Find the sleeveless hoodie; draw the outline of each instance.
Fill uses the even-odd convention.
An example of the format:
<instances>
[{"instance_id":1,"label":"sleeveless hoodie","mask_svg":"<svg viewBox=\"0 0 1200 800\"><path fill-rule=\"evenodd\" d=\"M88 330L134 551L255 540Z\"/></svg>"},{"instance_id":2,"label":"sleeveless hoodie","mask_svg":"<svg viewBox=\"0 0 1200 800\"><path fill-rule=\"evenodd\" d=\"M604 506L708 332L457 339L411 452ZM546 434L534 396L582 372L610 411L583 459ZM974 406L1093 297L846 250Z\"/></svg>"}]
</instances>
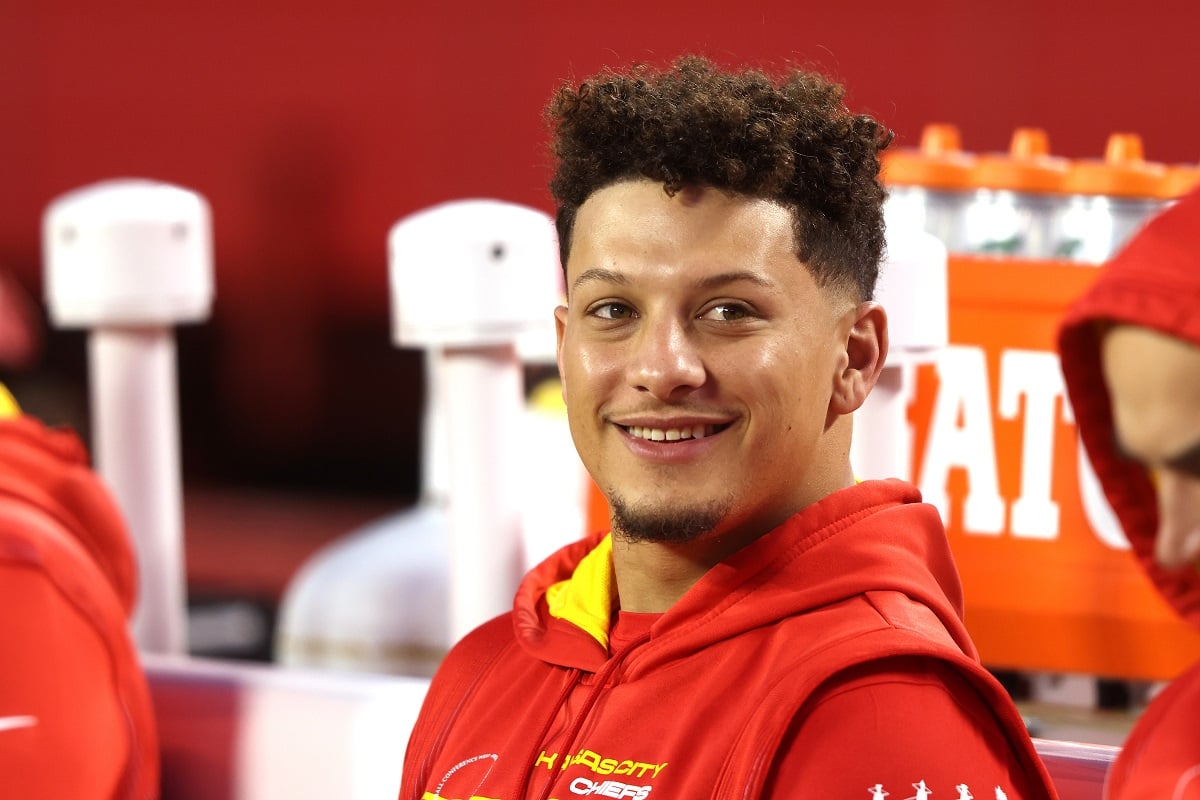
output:
<instances>
[{"instance_id":1,"label":"sleeveless hoodie","mask_svg":"<svg viewBox=\"0 0 1200 800\"><path fill-rule=\"evenodd\" d=\"M1055 796L1017 713L1003 690L980 665L961 618L961 589L941 521L912 486L898 481L870 481L839 491L812 505L713 568L652 625L649 634L612 654L608 646L609 621L617 605L609 537L598 535L566 547L530 572L518 590L513 611L482 626L457 644L436 676L409 744L400 797L404 800L520 800L596 796L642 798L758 798L782 738L813 692L842 670L892 656L917 655L938 659L964 675L994 713L1031 785L1045 787L1039 797Z\"/></svg>"}]
</instances>

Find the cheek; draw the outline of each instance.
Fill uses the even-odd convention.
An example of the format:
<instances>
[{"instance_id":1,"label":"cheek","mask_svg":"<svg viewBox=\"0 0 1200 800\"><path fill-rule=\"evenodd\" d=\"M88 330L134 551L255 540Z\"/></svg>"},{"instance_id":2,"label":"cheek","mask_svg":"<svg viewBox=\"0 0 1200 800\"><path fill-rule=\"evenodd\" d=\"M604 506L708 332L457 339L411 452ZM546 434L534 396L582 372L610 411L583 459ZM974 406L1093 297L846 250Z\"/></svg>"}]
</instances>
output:
<instances>
[{"instance_id":1,"label":"cheek","mask_svg":"<svg viewBox=\"0 0 1200 800\"><path fill-rule=\"evenodd\" d=\"M560 360L565 396L579 401L586 397L608 389L619 379L621 359L619 353L612 352L611 348L598 347L593 345L571 343L568 339L564 356Z\"/></svg>"},{"instance_id":2,"label":"cheek","mask_svg":"<svg viewBox=\"0 0 1200 800\"><path fill-rule=\"evenodd\" d=\"M740 370L745 374L763 376L760 391L792 408L827 404L830 396L835 367L825 348L818 351L819 345L810 341L789 340L747 355L734 365L733 369Z\"/></svg>"}]
</instances>

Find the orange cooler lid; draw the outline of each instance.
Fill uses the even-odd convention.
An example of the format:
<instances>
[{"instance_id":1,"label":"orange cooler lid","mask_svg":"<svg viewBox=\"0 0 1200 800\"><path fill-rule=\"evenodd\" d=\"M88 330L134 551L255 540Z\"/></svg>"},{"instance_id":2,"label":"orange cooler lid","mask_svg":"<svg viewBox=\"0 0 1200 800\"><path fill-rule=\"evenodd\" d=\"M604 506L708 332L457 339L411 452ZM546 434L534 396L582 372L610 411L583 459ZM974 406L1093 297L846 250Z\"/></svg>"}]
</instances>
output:
<instances>
[{"instance_id":1,"label":"orange cooler lid","mask_svg":"<svg viewBox=\"0 0 1200 800\"><path fill-rule=\"evenodd\" d=\"M995 189L1031 193L1061 193L1071 163L1066 159L1050 155L1048 134L1041 128L1018 128L1013 135L1008 153L996 153L978 156L971 178L975 188Z\"/></svg>"},{"instance_id":2,"label":"orange cooler lid","mask_svg":"<svg viewBox=\"0 0 1200 800\"><path fill-rule=\"evenodd\" d=\"M923 129L919 148L886 149L882 155L882 181L889 186L918 186L931 189L952 190L966 190L971 188L970 175L975 158L962 151L960 134L957 126L946 124L929 124Z\"/></svg>"},{"instance_id":3,"label":"orange cooler lid","mask_svg":"<svg viewBox=\"0 0 1200 800\"><path fill-rule=\"evenodd\" d=\"M1108 139L1104 160L1083 159L1073 162L1065 182L1065 190L1072 194L1101 195L1128 198L1159 198L1163 189L1163 181L1167 171L1162 163L1144 161L1142 138L1135 133L1113 133Z\"/></svg>"},{"instance_id":4,"label":"orange cooler lid","mask_svg":"<svg viewBox=\"0 0 1200 800\"><path fill-rule=\"evenodd\" d=\"M1180 164L1167 167L1166 171L1160 186L1160 198L1172 200L1180 198L1200 186L1200 165Z\"/></svg>"}]
</instances>

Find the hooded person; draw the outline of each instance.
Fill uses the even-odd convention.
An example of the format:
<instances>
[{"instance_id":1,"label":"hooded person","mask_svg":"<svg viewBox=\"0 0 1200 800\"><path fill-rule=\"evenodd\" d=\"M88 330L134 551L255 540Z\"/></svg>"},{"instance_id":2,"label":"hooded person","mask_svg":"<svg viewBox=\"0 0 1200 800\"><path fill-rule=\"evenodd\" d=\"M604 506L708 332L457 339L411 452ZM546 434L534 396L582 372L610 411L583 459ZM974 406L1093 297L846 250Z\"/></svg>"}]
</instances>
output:
<instances>
[{"instance_id":1,"label":"hooded person","mask_svg":"<svg viewBox=\"0 0 1200 800\"><path fill-rule=\"evenodd\" d=\"M1107 498L1121 524L1137 560L1170 606L1188 623L1200 628L1200 189L1155 217L1107 264L1094 284L1069 310L1060 327L1058 342L1064 378L1084 446ZM1159 694L1143 712L1109 773L1105 797L1109 800L1200 799L1200 667L1198 663Z\"/></svg>"},{"instance_id":2,"label":"hooded person","mask_svg":"<svg viewBox=\"0 0 1200 800\"><path fill-rule=\"evenodd\" d=\"M568 297L557 311L558 360L572 436L580 456L611 507L611 527L564 548L526 574L510 612L469 633L447 656L432 683L406 752L400 797L404 800L627 798L961 797L1050 799L1054 791L1011 700L982 667L963 622L961 588L941 519L912 486L896 480L856 482L849 464L850 419L875 382L887 350L886 312L871 299L884 241L877 153L891 137L875 120L846 111L841 86L797 70L778 80L756 71L727 72L700 58L684 58L668 69L605 74L558 92L549 109L558 168L552 184Z\"/></svg>"}]
</instances>

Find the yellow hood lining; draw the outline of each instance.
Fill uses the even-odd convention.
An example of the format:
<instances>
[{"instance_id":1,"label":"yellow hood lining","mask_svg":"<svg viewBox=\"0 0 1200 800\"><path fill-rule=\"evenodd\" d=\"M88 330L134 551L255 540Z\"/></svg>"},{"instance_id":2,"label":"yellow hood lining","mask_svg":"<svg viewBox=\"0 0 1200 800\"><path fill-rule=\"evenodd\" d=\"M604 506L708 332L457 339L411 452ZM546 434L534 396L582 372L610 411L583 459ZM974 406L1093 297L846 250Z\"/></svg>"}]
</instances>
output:
<instances>
[{"instance_id":1,"label":"yellow hood lining","mask_svg":"<svg viewBox=\"0 0 1200 800\"><path fill-rule=\"evenodd\" d=\"M12 395L2 383L0 383L0 419L7 419L14 418L20 415L20 409Z\"/></svg>"},{"instance_id":2,"label":"yellow hood lining","mask_svg":"<svg viewBox=\"0 0 1200 800\"><path fill-rule=\"evenodd\" d=\"M579 562L571 577L550 586L545 594L550 616L567 621L589 634L606 650L609 645L609 632L615 592L615 583L612 562L612 539L610 533Z\"/></svg>"}]
</instances>

